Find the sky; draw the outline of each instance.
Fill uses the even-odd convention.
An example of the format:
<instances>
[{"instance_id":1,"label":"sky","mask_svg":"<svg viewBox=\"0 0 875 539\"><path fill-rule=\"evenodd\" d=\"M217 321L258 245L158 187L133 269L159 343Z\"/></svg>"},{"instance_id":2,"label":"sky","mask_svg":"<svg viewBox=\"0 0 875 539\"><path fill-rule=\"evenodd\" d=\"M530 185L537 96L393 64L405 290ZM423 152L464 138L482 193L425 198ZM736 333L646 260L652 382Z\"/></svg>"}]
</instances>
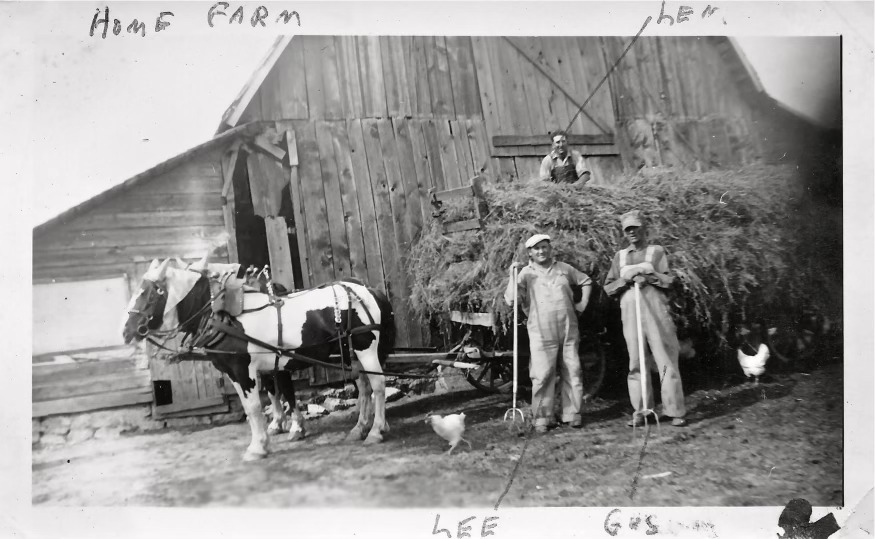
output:
<instances>
[{"instance_id":1,"label":"sky","mask_svg":"<svg viewBox=\"0 0 875 539\"><path fill-rule=\"evenodd\" d=\"M90 37L86 31L95 8L83 3L77 32L44 30L23 49L20 39L10 45L13 53L25 50L16 60L30 69L24 74L30 89L17 96L29 107L30 115L18 118L26 124L20 131L32 129L31 140L33 180L28 219L34 227L71 207L212 137L224 112L269 50L276 36L269 32L252 32L229 39L227 34L155 34L144 39ZM840 125L840 51L838 38L744 36L737 38L768 92L786 105L828 126ZM58 13L44 7L55 4L36 4L44 9L29 10L33 20L50 19ZM8 48L0 56L0 72L10 71L10 54ZM160 9L152 8L146 11L150 17ZM113 16L122 13L113 3ZM145 18L142 8L133 15ZM20 15L13 20L20 25Z\"/></svg>"}]
</instances>

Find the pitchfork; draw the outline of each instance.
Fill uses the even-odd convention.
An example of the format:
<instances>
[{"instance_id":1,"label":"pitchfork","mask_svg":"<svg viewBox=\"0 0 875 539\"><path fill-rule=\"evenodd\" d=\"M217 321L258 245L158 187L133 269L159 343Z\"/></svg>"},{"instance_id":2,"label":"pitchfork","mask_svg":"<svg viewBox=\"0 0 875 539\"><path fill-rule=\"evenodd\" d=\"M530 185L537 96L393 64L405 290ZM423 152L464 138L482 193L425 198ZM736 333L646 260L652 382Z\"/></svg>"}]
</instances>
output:
<instances>
[{"instance_id":1,"label":"pitchfork","mask_svg":"<svg viewBox=\"0 0 875 539\"><path fill-rule=\"evenodd\" d=\"M518 299L518 268L515 264L513 267L513 292L512 296L513 300L513 381L512 385L513 405L511 409L507 410L504 416L504 420L508 421L508 414L511 415L512 424L515 424L517 413L524 424L525 418L521 409L517 408L517 388L518 384L517 377L518 353L518 311L517 307Z\"/></svg>"},{"instance_id":2,"label":"pitchfork","mask_svg":"<svg viewBox=\"0 0 875 539\"><path fill-rule=\"evenodd\" d=\"M652 414L656 420L657 425L659 428L659 417L653 409L646 408L648 402L647 397L649 371L646 364L641 313L641 303L640 282L634 282L635 294L636 320L638 343L640 378L642 393L642 409L633 413L633 431L637 424L636 417L641 417L645 424L648 416Z\"/></svg>"}]
</instances>

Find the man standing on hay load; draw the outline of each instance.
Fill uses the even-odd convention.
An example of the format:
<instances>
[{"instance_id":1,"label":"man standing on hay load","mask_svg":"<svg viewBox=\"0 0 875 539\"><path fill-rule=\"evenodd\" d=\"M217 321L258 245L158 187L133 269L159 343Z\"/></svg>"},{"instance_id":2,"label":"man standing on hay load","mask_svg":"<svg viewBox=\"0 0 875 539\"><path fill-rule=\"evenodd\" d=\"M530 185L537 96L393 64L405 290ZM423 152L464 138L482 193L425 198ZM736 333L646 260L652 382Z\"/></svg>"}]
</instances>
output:
<instances>
[{"instance_id":1,"label":"man standing on hay load","mask_svg":"<svg viewBox=\"0 0 875 539\"><path fill-rule=\"evenodd\" d=\"M580 412L583 394L580 359L578 355L579 332L576 312L584 312L591 290L591 278L568 264L554 260L550 236L537 233L525 242L530 262L521 269L517 277L518 294L528 318L527 326L530 343L530 375L532 383L533 420L536 431L542 433L557 425L553 413L557 371L557 356L561 357L558 366L561 383L560 396L562 413L561 421L575 428L583 427ZM510 277L504 298L507 304L512 306L514 270L522 265L514 261L510 268ZM574 303L573 287L582 287L581 301Z\"/></svg>"},{"instance_id":2,"label":"man standing on hay load","mask_svg":"<svg viewBox=\"0 0 875 539\"><path fill-rule=\"evenodd\" d=\"M567 135L564 131L555 131L552 136L552 150L543 160L540 168L539 179L543 181L551 181L555 183L574 183L581 179L584 184L590 180L591 174L586 168L582 155L578 152L568 150Z\"/></svg>"},{"instance_id":3,"label":"man standing on hay load","mask_svg":"<svg viewBox=\"0 0 875 539\"><path fill-rule=\"evenodd\" d=\"M643 335L650 353L645 352L648 366L655 360L661 382L661 395L664 415L671 417L673 426L681 427L687 425L683 391L678 365L679 346L675 326L669 314L666 291L673 281L664 248L658 245L648 245L644 223L639 211L634 210L622 215L621 222L624 234L631 245L615 254L603 289L610 296L620 295L623 331L629 355L628 388L631 402L636 412L629 422L628 426L642 426L645 418L639 413L642 409L642 394L634 283L639 283ZM653 394L651 380L647 376L648 392L648 402L643 404L644 409L653 410Z\"/></svg>"}]
</instances>

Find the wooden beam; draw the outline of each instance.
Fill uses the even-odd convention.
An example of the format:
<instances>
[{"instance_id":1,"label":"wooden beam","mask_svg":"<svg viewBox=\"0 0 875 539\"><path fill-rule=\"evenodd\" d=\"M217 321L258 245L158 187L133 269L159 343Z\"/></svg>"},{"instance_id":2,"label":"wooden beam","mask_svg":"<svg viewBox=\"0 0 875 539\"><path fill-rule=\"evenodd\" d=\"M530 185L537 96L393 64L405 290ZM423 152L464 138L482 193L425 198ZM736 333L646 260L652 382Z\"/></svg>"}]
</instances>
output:
<instances>
[{"instance_id":1,"label":"wooden beam","mask_svg":"<svg viewBox=\"0 0 875 539\"><path fill-rule=\"evenodd\" d=\"M152 402L153 398L151 388L147 388L97 395L92 395L32 403L32 418L61 414L69 414Z\"/></svg>"},{"instance_id":2,"label":"wooden beam","mask_svg":"<svg viewBox=\"0 0 875 539\"><path fill-rule=\"evenodd\" d=\"M32 402L44 402L61 398L67 398L76 396L102 394L134 389L151 389L151 373L147 370L136 370L138 371L116 373L105 376L99 376L84 378L75 378L59 377L49 380L43 380L41 384L32 384Z\"/></svg>"},{"instance_id":3,"label":"wooden beam","mask_svg":"<svg viewBox=\"0 0 875 539\"><path fill-rule=\"evenodd\" d=\"M169 404L167 405L155 406L154 409L158 414L162 415L172 414L188 410L193 410L221 405L225 403L225 396L217 396L208 398Z\"/></svg>"},{"instance_id":4,"label":"wooden beam","mask_svg":"<svg viewBox=\"0 0 875 539\"><path fill-rule=\"evenodd\" d=\"M549 154L552 146L546 145L541 146L512 146L496 147L493 153L494 157L538 157L542 158ZM586 145L582 146L571 146L572 149L581 153L584 157L589 156L611 156L620 154L619 148L615 145Z\"/></svg>"},{"instance_id":5,"label":"wooden beam","mask_svg":"<svg viewBox=\"0 0 875 539\"><path fill-rule=\"evenodd\" d=\"M443 229L444 233L451 233L482 228L481 221L478 219L470 219L468 220L460 221L447 224L444 225Z\"/></svg>"},{"instance_id":6,"label":"wooden beam","mask_svg":"<svg viewBox=\"0 0 875 539\"><path fill-rule=\"evenodd\" d=\"M543 136L536 136L498 135L492 137L492 142L494 147L518 146L533 146L550 145L550 141ZM614 144L614 134L608 134L580 135L568 134L567 141L569 146L584 145L598 145L602 144L607 145Z\"/></svg>"},{"instance_id":7,"label":"wooden beam","mask_svg":"<svg viewBox=\"0 0 875 539\"><path fill-rule=\"evenodd\" d=\"M253 144L275 158L279 161L283 161L286 155L285 151L275 145L271 139L267 134L261 134L254 138Z\"/></svg>"},{"instance_id":8,"label":"wooden beam","mask_svg":"<svg viewBox=\"0 0 875 539\"><path fill-rule=\"evenodd\" d=\"M460 187L444 191L436 192L434 195L437 200L441 201L474 196L474 192L471 186Z\"/></svg>"},{"instance_id":9,"label":"wooden beam","mask_svg":"<svg viewBox=\"0 0 875 539\"><path fill-rule=\"evenodd\" d=\"M296 137L294 130L290 129L286 131L286 141L289 154L290 170L290 194L292 201L299 257L301 263L302 285L305 289L311 287L310 281L309 260L303 202L301 185L299 180L298 165L298 157Z\"/></svg>"}]
</instances>

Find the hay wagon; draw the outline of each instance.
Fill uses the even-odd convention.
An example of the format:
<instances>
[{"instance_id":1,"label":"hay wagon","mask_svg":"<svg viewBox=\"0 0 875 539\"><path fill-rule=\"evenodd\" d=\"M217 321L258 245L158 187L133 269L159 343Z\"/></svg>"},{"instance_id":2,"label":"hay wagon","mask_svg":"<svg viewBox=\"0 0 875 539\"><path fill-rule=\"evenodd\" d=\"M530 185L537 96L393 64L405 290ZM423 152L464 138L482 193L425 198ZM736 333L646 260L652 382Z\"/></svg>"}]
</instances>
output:
<instances>
[{"instance_id":1,"label":"hay wagon","mask_svg":"<svg viewBox=\"0 0 875 539\"><path fill-rule=\"evenodd\" d=\"M430 369L440 366L464 368L466 381L479 390L489 393L509 392L513 378L513 338L512 325L501 323L499 313L452 310L441 316L449 344L445 352L422 349L399 350L389 356L387 369L391 371L425 366ZM622 337L617 327L608 327L611 319L607 312L612 306L605 296L599 283L595 283L588 307L579 317L580 343L579 353L581 361L584 387L584 401L593 398L602 387L611 371L612 359L618 346L622 346ZM488 210L483 191L484 177L475 175L470 185L443 191L430 190L429 194L434 218L439 222L444 234L468 231L478 232L484 225ZM524 320L521 315L518 325L519 338L518 349L519 381L524 388L530 385L527 373L529 353L528 337ZM467 219L455 220L447 216L445 202L466 200L472 211Z\"/></svg>"}]
</instances>

